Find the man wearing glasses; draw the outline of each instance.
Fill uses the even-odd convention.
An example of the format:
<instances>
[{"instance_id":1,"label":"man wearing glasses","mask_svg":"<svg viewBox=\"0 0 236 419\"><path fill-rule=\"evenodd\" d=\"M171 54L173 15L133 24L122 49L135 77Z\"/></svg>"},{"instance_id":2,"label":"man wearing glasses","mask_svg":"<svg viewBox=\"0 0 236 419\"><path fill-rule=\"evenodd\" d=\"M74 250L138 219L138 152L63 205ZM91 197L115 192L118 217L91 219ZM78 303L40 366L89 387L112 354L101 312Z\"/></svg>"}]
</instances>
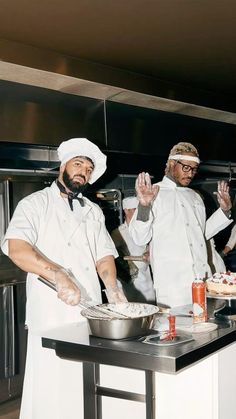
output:
<instances>
[{"instance_id":1,"label":"man wearing glasses","mask_svg":"<svg viewBox=\"0 0 236 419\"><path fill-rule=\"evenodd\" d=\"M197 172L200 161L197 149L191 143L180 142L171 149L168 159L163 180L157 184L152 185L149 174L144 172L139 174L136 181L136 191L139 205L129 225L130 233L137 245L144 245L150 242L150 263L152 268L157 301L172 306L191 304L191 283L196 277L203 278L211 276L212 272L208 262L208 258L206 241L212 237L231 223L230 216L231 202L229 194L229 187L225 181L218 182L217 198L220 206L207 221L203 202L199 194L188 187Z\"/></svg>"}]
</instances>

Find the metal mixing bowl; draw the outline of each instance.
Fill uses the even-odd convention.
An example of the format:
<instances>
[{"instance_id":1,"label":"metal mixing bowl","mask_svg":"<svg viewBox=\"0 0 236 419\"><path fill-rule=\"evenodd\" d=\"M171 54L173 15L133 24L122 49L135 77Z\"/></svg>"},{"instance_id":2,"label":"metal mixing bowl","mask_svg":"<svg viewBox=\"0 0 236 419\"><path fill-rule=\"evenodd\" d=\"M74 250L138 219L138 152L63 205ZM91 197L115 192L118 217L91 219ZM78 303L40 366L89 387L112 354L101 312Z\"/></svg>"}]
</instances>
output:
<instances>
[{"instance_id":1,"label":"metal mixing bowl","mask_svg":"<svg viewBox=\"0 0 236 419\"><path fill-rule=\"evenodd\" d=\"M131 304L136 304L142 306L153 307L153 314L138 317L134 318L111 319L103 318L91 318L87 313L86 309L81 311L82 315L87 318L90 328L92 335L99 337L110 339L122 339L146 335L152 327L156 314L159 310L158 307L153 305L140 303L128 303ZM101 304L96 307L107 307L107 304Z\"/></svg>"}]
</instances>

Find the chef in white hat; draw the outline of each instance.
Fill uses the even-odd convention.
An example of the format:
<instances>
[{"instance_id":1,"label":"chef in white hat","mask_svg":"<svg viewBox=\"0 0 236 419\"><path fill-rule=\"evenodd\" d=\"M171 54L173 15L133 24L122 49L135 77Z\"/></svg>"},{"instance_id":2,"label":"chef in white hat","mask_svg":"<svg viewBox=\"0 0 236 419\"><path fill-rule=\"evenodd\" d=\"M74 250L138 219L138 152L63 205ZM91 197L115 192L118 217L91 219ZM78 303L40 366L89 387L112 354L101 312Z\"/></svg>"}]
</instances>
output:
<instances>
[{"instance_id":1,"label":"chef in white hat","mask_svg":"<svg viewBox=\"0 0 236 419\"><path fill-rule=\"evenodd\" d=\"M41 418L45 419L62 418L73 419L77 416L82 417L83 406L82 399L78 397L78 389L82 387L81 364L61 359L52 351L42 347L41 338L42 330L50 329L67 323L84 321L77 306L81 297L101 303L101 291L98 275L104 283L110 302L126 301L124 294L117 284L114 258L117 254L114 244L106 229L102 210L83 195L83 191L87 184L95 182L106 170L106 157L97 146L85 138L74 138L62 143L57 150L61 164L58 178L51 186L32 194L20 201L14 213L2 243L2 249L12 260L15 264L28 273L27 278L27 295L26 322L28 329L28 344L25 376L20 419ZM55 285L57 293L38 280L39 275Z\"/></svg>"},{"instance_id":2,"label":"chef in white hat","mask_svg":"<svg viewBox=\"0 0 236 419\"><path fill-rule=\"evenodd\" d=\"M139 202L136 196L130 196L123 199L122 204L125 217L125 221L116 229L112 231L111 235L120 256L116 260L116 262L118 277L128 301L144 302L155 303L155 293L149 265L148 249L146 245L142 246L135 244L129 232L128 226L137 207ZM132 256L136 256L142 260L132 260ZM130 260L125 262L124 256L129 256Z\"/></svg>"},{"instance_id":3,"label":"chef in white hat","mask_svg":"<svg viewBox=\"0 0 236 419\"><path fill-rule=\"evenodd\" d=\"M74 138L69 140L62 142L58 148L58 156L62 166L66 164L70 160L78 156L83 157L92 162L93 168L91 175L88 182L92 184L105 172L106 168L106 157L94 143L85 138Z\"/></svg>"}]
</instances>

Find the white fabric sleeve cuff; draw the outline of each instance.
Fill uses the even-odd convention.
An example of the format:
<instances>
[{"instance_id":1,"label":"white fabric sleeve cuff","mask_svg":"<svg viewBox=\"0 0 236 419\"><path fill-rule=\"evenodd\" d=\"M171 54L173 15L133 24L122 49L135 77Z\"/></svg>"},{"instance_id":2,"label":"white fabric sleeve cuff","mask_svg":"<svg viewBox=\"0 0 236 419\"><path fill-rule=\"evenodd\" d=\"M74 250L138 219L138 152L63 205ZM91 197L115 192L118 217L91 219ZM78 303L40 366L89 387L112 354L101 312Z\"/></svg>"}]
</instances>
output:
<instances>
[{"instance_id":1,"label":"white fabric sleeve cuff","mask_svg":"<svg viewBox=\"0 0 236 419\"><path fill-rule=\"evenodd\" d=\"M206 222L206 226L205 233L206 239L208 240L213 237L219 232L225 228L233 222L233 220L228 218L221 209L222 208L218 208L209 218Z\"/></svg>"}]
</instances>

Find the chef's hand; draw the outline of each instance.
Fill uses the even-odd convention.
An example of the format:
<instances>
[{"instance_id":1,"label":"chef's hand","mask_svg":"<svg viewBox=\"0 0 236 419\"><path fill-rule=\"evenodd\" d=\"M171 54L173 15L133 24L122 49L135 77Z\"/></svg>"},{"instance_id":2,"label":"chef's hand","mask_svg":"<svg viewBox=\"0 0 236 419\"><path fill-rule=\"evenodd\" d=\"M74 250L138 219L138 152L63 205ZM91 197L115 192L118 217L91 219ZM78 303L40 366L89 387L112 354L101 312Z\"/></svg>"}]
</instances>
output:
<instances>
[{"instance_id":1,"label":"chef's hand","mask_svg":"<svg viewBox=\"0 0 236 419\"><path fill-rule=\"evenodd\" d=\"M132 280L135 280L133 279L137 278L139 271L138 267L131 261L128 261L129 272Z\"/></svg>"},{"instance_id":2,"label":"chef's hand","mask_svg":"<svg viewBox=\"0 0 236 419\"><path fill-rule=\"evenodd\" d=\"M54 280L56 285L57 293L58 298L62 300L66 304L74 306L79 304L81 297L81 295L80 290L78 286L75 282L72 274L64 269L62 268L55 272Z\"/></svg>"},{"instance_id":3,"label":"chef's hand","mask_svg":"<svg viewBox=\"0 0 236 419\"><path fill-rule=\"evenodd\" d=\"M117 286L108 286L105 291L106 291L106 295L109 303L113 303L113 304L126 302L128 301L124 294L123 290Z\"/></svg>"},{"instance_id":4,"label":"chef's hand","mask_svg":"<svg viewBox=\"0 0 236 419\"><path fill-rule=\"evenodd\" d=\"M222 180L218 182L218 189L216 193L217 195L217 199L219 203L221 209L226 212L230 210L232 208L232 204L231 199L229 193L229 187L227 182Z\"/></svg>"},{"instance_id":5,"label":"chef's hand","mask_svg":"<svg viewBox=\"0 0 236 419\"><path fill-rule=\"evenodd\" d=\"M149 250L147 250L143 253L142 257L143 255L143 261L148 264L150 263L150 254Z\"/></svg>"},{"instance_id":6,"label":"chef's hand","mask_svg":"<svg viewBox=\"0 0 236 419\"><path fill-rule=\"evenodd\" d=\"M135 186L137 197L138 199L140 204L144 206L148 206L152 204L157 195L159 190L159 186L157 185L152 185L150 175L147 173L141 172L138 176L136 180Z\"/></svg>"},{"instance_id":7,"label":"chef's hand","mask_svg":"<svg viewBox=\"0 0 236 419\"><path fill-rule=\"evenodd\" d=\"M232 249L228 246L226 245L222 251L221 254L222 252L222 257L226 256Z\"/></svg>"}]
</instances>

